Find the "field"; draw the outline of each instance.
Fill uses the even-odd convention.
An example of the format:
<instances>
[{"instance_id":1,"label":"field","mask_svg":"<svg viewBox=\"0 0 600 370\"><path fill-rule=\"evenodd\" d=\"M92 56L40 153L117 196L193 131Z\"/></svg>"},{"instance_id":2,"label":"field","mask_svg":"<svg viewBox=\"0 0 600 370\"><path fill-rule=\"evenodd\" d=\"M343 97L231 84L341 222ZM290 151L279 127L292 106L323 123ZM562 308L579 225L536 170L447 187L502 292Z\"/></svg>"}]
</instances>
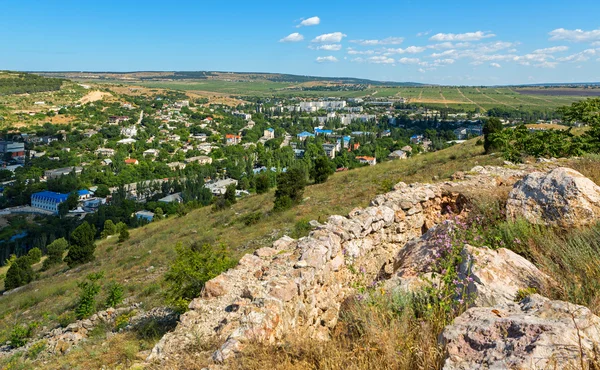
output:
<instances>
[{"instance_id":1,"label":"field","mask_svg":"<svg viewBox=\"0 0 600 370\"><path fill-rule=\"evenodd\" d=\"M477 107L481 112L496 107L502 107L510 109L545 110L551 110L591 96L595 93L600 94L600 89L568 89L564 88L550 89L532 88L519 90L506 87L452 87L448 86L404 87L370 86L363 90L345 91L311 91L299 90L300 85L283 82L261 81L242 82L215 80L204 81L162 81L140 82L135 83L145 87L191 91L201 95L226 94L237 96L318 97L350 98L354 97L393 98L408 98L410 103L419 103L430 107L441 108L451 108L469 111L474 111Z\"/></svg>"}]
</instances>

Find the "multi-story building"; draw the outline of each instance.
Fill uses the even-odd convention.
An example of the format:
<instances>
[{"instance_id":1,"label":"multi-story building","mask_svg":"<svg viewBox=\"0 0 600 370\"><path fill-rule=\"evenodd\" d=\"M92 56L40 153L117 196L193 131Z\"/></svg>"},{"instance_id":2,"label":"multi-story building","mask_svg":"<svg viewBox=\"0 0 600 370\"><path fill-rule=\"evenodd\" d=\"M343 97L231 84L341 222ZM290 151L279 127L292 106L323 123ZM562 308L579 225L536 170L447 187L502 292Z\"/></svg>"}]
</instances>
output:
<instances>
[{"instance_id":1,"label":"multi-story building","mask_svg":"<svg viewBox=\"0 0 600 370\"><path fill-rule=\"evenodd\" d=\"M4 156L8 155L9 153L11 157L21 157L25 156L25 152L24 143L20 142L6 141L0 141L0 152Z\"/></svg>"}]
</instances>

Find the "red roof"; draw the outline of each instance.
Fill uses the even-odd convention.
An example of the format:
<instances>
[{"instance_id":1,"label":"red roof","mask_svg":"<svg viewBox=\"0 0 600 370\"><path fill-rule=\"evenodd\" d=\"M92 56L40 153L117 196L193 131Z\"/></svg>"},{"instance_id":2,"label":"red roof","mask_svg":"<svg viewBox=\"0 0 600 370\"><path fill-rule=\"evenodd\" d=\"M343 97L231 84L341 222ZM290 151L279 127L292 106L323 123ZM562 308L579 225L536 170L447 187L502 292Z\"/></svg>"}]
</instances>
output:
<instances>
[{"instance_id":1,"label":"red roof","mask_svg":"<svg viewBox=\"0 0 600 370\"><path fill-rule=\"evenodd\" d=\"M125 159L124 163L125 162L127 164L133 164L138 163L138 160L136 159Z\"/></svg>"},{"instance_id":2,"label":"red roof","mask_svg":"<svg viewBox=\"0 0 600 370\"><path fill-rule=\"evenodd\" d=\"M231 139L236 138L238 139L242 137L238 135L236 135L230 134L226 134L226 139Z\"/></svg>"},{"instance_id":3,"label":"red roof","mask_svg":"<svg viewBox=\"0 0 600 370\"><path fill-rule=\"evenodd\" d=\"M359 160L361 159L369 161L371 161L375 159L375 157L363 156L359 156L355 158Z\"/></svg>"}]
</instances>

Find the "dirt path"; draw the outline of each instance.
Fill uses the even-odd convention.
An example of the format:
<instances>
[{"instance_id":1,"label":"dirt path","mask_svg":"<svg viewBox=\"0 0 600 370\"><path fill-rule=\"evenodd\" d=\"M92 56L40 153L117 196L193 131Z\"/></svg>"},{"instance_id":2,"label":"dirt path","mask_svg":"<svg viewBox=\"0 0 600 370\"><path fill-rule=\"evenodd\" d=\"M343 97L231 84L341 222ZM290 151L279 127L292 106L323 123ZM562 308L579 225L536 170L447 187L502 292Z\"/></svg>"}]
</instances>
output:
<instances>
[{"instance_id":1,"label":"dirt path","mask_svg":"<svg viewBox=\"0 0 600 370\"><path fill-rule=\"evenodd\" d=\"M446 99L443 94L441 89L440 88L439 93L443 101L446 108L448 108L447 100Z\"/></svg>"},{"instance_id":2,"label":"dirt path","mask_svg":"<svg viewBox=\"0 0 600 370\"><path fill-rule=\"evenodd\" d=\"M484 108L480 105L474 101L465 96L463 92L458 88L457 89L457 90L461 96L465 99L478 107L483 112L484 112L487 110Z\"/></svg>"},{"instance_id":3,"label":"dirt path","mask_svg":"<svg viewBox=\"0 0 600 370\"><path fill-rule=\"evenodd\" d=\"M423 89L421 89L418 97L418 100L421 100L422 99Z\"/></svg>"},{"instance_id":4,"label":"dirt path","mask_svg":"<svg viewBox=\"0 0 600 370\"><path fill-rule=\"evenodd\" d=\"M106 96L112 96L112 94L105 92L97 91L93 91L87 94L79 100L79 103L84 104L101 100Z\"/></svg>"}]
</instances>

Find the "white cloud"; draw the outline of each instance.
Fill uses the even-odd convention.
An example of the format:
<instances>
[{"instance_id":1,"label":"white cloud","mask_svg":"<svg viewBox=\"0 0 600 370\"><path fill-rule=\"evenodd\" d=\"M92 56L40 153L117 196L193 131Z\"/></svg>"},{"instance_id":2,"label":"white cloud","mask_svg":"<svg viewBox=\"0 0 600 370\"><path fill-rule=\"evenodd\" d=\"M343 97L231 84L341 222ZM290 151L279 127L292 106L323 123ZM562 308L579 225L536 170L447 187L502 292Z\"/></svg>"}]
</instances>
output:
<instances>
[{"instance_id":1,"label":"white cloud","mask_svg":"<svg viewBox=\"0 0 600 370\"><path fill-rule=\"evenodd\" d=\"M592 43L591 45L595 47L600 47L600 41L595 41L597 42L592 42Z\"/></svg>"},{"instance_id":2,"label":"white cloud","mask_svg":"<svg viewBox=\"0 0 600 370\"><path fill-rule=\"evenodd\" d=\"M584 31L580 29L568 30L563 28L559 28L549 32L550 40L555 41L560 40L564 40L572 42L589 42L600 41L600 29L588 31Z\"/></svg>"},{"instance_id":3,"label":"white cloud","mask_svg":"<svg viewBox=\"0 0 600 370\"><path fill-rule=\"evenodd\" d=\"M534 67L541 68L554 68L559 64L556 62L544 61L546 62L539 63L534 65Z\"/></svg>"},{"instance_id":4,"label":"white cloud","mask_svg":"<svg viewBox=\"0 0 600 370\"><path fill-rule=\"evenodd\" d=\"M323 44L325 45L320 45L316 47L312 46L312 45L308 47L315 50L337 51L341 50L342 46L341 44Z\"/></svg>"},{"instance_id":5,"label":"white cloud","mask_svg":"<svg viewBox=\"0 0 600 370\"><path fill-rule=\"evenodd\" d=\"M501 68L501 65L498 63L490 63L490 66L497 68Z\"/></svg>"},{"instance_id":6,"label":"white cloud","mask_svg":"<svg viewBox=\"0 0 600 370\"><path fill-rule=\"evenodd\" d=\"M412 54L421 53L428 49L425 47L410 46L404 49L400 48L395 48L397 49L391 48L385 49L385 55L400 54L406 54L404 53Z\"/></svg>"},{"instance_id":7,"label":"white cloud","mask_svg":"<svg viewBox=\"0 0 600 370\"><path fill-rule=\"evenodd\" d=\"M402 64L409 65L419 64L420 63L420 59L418 58L409 58L405 57L398 60L398 62Z\"/></svg>"},{"instance_id":8,"label":"white cloud","mask_svg":"<svg viewBox=\"0 0 600 370\"><path fill-rule=\"evenodd\" d=\"M315 16L310 18L302 20L302 22L296 27L299 28L303 26L312 26L319 25L320 23L320 18L317 16Z\"/></svg>"},{"instance_id":9,"label":"white cloud","mask_svg":"<svg viewBox=\"0 0 600 370\"><path fill-rule=\"evenodd\" d=\"M415 36L420 37L421 37L429 35L431 32L430 30L428 31L416 33L418 34Z\"/></svg>"},{"instance_id":10,"label":"white cloud","mask_svg":"<svg viewBox=\"0 0 600 370\"><path fill-rule=\"evenodd\" d=\"M376 39L372 39L364 40L366 39L355 40L351 40L350 42L365 46L386 45L397 45L401 44L404 40L404 38L400 37L387 37L389 38L382 39L380 40Z\"/></svg>"},{"instance_id":11,"label":"white cloud","mask_svg":"<svg viewBox=\"0 0 600 370\"><path fill-rule=\"evenodd\" d=\"M384 56L374 56L369 58L366 60L370 63L379 64L391 64L395 63L395 60L392 58Z\"/></svg>"},{"instance_id":12,"label":"white cloud","mask_svg":"<svg viewBox=\"0 0 600 370\"><path fill-rule=\"evenodd\" d=\"M353 55L371 55L375 54L375 51L373 50L368 50L362 51L356 50L352 48L348 48L348 54Z\"/></svg>"},{"instance_id":13,"label":"white cloud","mask_svg":"<svg viewBox=\"0 0 600 370\"><path fill-rule=\"evenodd\" d=\"M427 71L425 69L421 68L417 70L421 73L425 73Z\"/></svg>"},{"instance_id":14,"label":"white cloud","mask_svg":"<svg viewBox=\"0 0 600 370\"><path fill-rule=\"evenodd\" d=\"M583 51L575 54L570 55L566 57L559 58L555 59L560 62L583 62L587 61L593 56L597 55L599 53L594 49L587 49Z\"/></svg>"},{"instance_id":15,"label":"white cloud","mask_svg":"<svg viewBox=\"0 0 600 370\"><path fill-rule=\"evenodd\" d=\"M443 43L439 43L426 46L431 49L437 49L435 50L444 49L466 48L472 46L472 44L468 42L461 42L457 43L447 42L441 42Z\"/></svg>"},{"instance_id":16,"label":"white cloud","mask_svg":"<svg viewBox=\"0 0 600 370\"><path fill-rule=\"evenodd\" d=\"M293 33L279 40L279 42L285 43L288 42L299 42L304 40L304 36L299 33L295 32L297 33Z\"/></svg>"},{"instance_id":17,"label":"white cloud","mask_svg":"<svg viewBox=\"0 0 600 370\"><path fill-rule=\"evenodd\" d=\"M492 33L481 31L477 31L473 32L459 34L447 33L439 33L431 37L430 40L443 42L444 41L478 41L487 38L496 36Z\"/></svg>"},{"instance_id":18,"label":"white cloud","mask_svg":"<svg viewBox=\"0 0 600 370\"><path fill-rule=\"evenodd\" d=\"M338 62L338 59L336 57L332 56L326 56L324 57L318 57L316 58L316 62L320 63L333 62L333 63Z\"/></svg>"},{"instance_id":19,"label":"white cloud","mask_svg":"<svg viewBox=\"0 0 600 370\"><path fill-rule=\"evenodd\" d=\"M456 63L455 62L455 60L450 58L446 58L448 59L438 59L434 61L433 65L436 66L447 65Z\"/></svg>"},{"instance_id":20,"label":"white cloud","mask_svg":"<svg viewBox=\"0 0 600 370\"><path fill-rule=\"evenodd\" d=\"M540 49L538 49L532 52L535 54L552 54L566 51L570 48L567 46L557 46L553 47Z\"/></svg>"},{"instance_id":21,"label":"white cloud","mask_svg":"<svg viewBox=\"0 0 600 370\"><path fill-rule=\"evenodd\" d=\"M347 35L340 32L335 32L333 33L323 34L318 36L311 41L314 43L337 43L341 42L342 39L347 36Z\"/></svg>"}]
</instances>

